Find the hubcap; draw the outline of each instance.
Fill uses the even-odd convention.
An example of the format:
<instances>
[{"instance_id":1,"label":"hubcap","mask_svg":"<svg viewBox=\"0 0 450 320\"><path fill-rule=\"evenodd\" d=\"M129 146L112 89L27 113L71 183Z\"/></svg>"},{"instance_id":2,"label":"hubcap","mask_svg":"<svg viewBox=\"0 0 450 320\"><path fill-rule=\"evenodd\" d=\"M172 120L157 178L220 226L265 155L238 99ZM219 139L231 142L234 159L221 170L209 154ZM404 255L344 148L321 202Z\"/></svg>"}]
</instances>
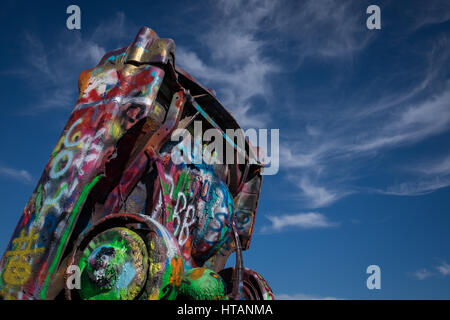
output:
<instances>
[{"instance_id":1,"label":"hubcap","mask_svg":"<svg viewBox=\"0 0 450 320\"><path fill-rule=\"evenodd\" d=\"M82 254L78 264L81 272L81 286L79 292L82 299L97 300L133 299L137 297L144 287L146 279L148 267L147 247L141 237L137 233L126 228L117 227L105 231L94 237L85 249Z\"/></svg>"}]
</instances>

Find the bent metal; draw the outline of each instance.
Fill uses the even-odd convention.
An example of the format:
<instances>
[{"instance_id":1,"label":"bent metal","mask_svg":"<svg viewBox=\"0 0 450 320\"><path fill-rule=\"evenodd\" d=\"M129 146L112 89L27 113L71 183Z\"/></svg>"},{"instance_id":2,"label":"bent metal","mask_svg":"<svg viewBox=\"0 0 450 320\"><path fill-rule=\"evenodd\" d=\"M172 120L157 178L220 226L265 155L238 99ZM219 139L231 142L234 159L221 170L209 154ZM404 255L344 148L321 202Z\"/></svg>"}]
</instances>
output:
<instances>
[{"instance_id":1,"label":"bent metal","mask_svg":"<svg viewBox=\"0 0 450 320\"><path fill-rule=\"evenodd\" d=\"M275 299L272 290L260 274L243 265L243 251L249 249L254 228L264 168L260 150L246 138L240 146L226 134L227 129L239 130L240 126L230 113L222 106L213 93L176 65L175 45L172 39L160 39L153 30L143 27L129 46L106 53L96 66L81 73L78 83L79 95L68 121L19 220L0 263L0 299L85 299L89 300L122 299L213 299L217 300L240 299ZM223 135L233 159L238 159L244 149L246 156L232 163L210 163L203 160L198 163L177 162L173 156L180 144L170 139L175 130L193 133L200 122L202 135L207 129L214 128ZM232 252L236 258L234 267L224 268ZM192 149L185 148L182 156L193 157Z\"/></svg>"}]
</instances>

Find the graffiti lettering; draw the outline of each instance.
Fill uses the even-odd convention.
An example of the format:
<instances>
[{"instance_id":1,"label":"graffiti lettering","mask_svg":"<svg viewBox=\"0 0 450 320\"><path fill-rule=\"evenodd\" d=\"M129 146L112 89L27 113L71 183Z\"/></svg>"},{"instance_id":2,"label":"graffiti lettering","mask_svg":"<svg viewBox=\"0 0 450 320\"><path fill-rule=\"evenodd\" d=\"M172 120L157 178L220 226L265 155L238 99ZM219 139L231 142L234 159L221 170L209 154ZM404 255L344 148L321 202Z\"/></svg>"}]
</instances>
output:
<instances>
[{"instance_id":1,"label":"graffiti lettering","mask_svg":"<svg viewBox=\"0 0 450 320\"><path fill-rule=\"evenodd\" d=\"M10 258L5 268L3 276L4 281L13 285L23 285L27 281L30 276L31 272L30 260L32 259L33 255L41 253L46 248L33 248L38 237L37 233L30 233L27 235L25 230L22 230L19 237L13 240L14 249L6 252L4 256Z\"/></svg>"}]
</instances>

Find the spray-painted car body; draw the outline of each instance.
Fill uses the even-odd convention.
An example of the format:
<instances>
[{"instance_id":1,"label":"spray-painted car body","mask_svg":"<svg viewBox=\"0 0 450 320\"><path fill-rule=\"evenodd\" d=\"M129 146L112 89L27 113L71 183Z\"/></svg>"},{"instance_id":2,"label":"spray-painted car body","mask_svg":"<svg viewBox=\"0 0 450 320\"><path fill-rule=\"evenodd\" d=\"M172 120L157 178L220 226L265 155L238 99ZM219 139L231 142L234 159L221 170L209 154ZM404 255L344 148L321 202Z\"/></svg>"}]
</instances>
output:
<instances>
[{"instance_id":1,"label":"spray-painted car body","mask_svg":"<svg viewBox=\"0 0 450 320\"><path fill-rule=\"evenodd\" d=\"M204 128L215 127L233 146L224 129L239 129L238 124L231 115L217 100L212 92L204 88L193 78L175 65L175 45L172 39L160 39L153 30L143 27L131 45L106 54L96 67L82 72L79 78L79 97L59 140L29 201L26 206L0 264L0 297L7 299L52 299L56 298L111 299L175 299L183 285L191 283L182 276L191 269L198 279L207 271L214 279L224 277L226 295L231 298L270 299L274 296L262 277L243 268L241 252L249 247L254 225L262 178L260 162L250 163L247 156L244 164L217 165L173 163L172 153L180 146L169 138L175 129L182 128L191 131L195 120L203 121ZM74 264L83 271L81 283L91 289L68 288L67 281ZM226 259L236 250L237 267L224 270ZM205 297L216 299L227 298L218 293ZM245 142L249 152L258 152Z\"/></svg>"}]
</instances>

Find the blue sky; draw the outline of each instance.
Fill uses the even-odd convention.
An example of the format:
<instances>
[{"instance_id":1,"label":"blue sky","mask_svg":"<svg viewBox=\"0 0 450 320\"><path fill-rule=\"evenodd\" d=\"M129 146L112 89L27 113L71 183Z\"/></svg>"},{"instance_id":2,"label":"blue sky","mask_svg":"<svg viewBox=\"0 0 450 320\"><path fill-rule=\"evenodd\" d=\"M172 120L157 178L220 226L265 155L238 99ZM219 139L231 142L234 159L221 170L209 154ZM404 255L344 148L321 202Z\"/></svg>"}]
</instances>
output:
<instances>
[{"instance_id":1,"label":"blue sky","mask_svg":"<svg viewBox=\"0 0 450 320\"><path fill-rule=\"evenodd\" d=\"M0 16L0 34L2 45L0 56L1 109L0 126L0 197L1 201L0 250L4 250L23 209L69 116L77 96L77 78L82 70L94 66L105 52L129 44L143 24L152 28L161 36L174 39L177 46L177 62L207 86L215 89L218 97L245 128L280 128L280 173L265 177L252 246L244 255L245 265L261 273L281 298L396 299L450 299L450 22L450 4L446 1L317 1L232 1L160 1L57 2L43 1L36 3L3 1ZM75 3L81 7L81 31L66 29L66 7ZM371 3L381 7L381 30L367 30L366 9ZM368 290L366 269L371 263L381 267L381 290Z\"/></svg>"}]
</instances>

